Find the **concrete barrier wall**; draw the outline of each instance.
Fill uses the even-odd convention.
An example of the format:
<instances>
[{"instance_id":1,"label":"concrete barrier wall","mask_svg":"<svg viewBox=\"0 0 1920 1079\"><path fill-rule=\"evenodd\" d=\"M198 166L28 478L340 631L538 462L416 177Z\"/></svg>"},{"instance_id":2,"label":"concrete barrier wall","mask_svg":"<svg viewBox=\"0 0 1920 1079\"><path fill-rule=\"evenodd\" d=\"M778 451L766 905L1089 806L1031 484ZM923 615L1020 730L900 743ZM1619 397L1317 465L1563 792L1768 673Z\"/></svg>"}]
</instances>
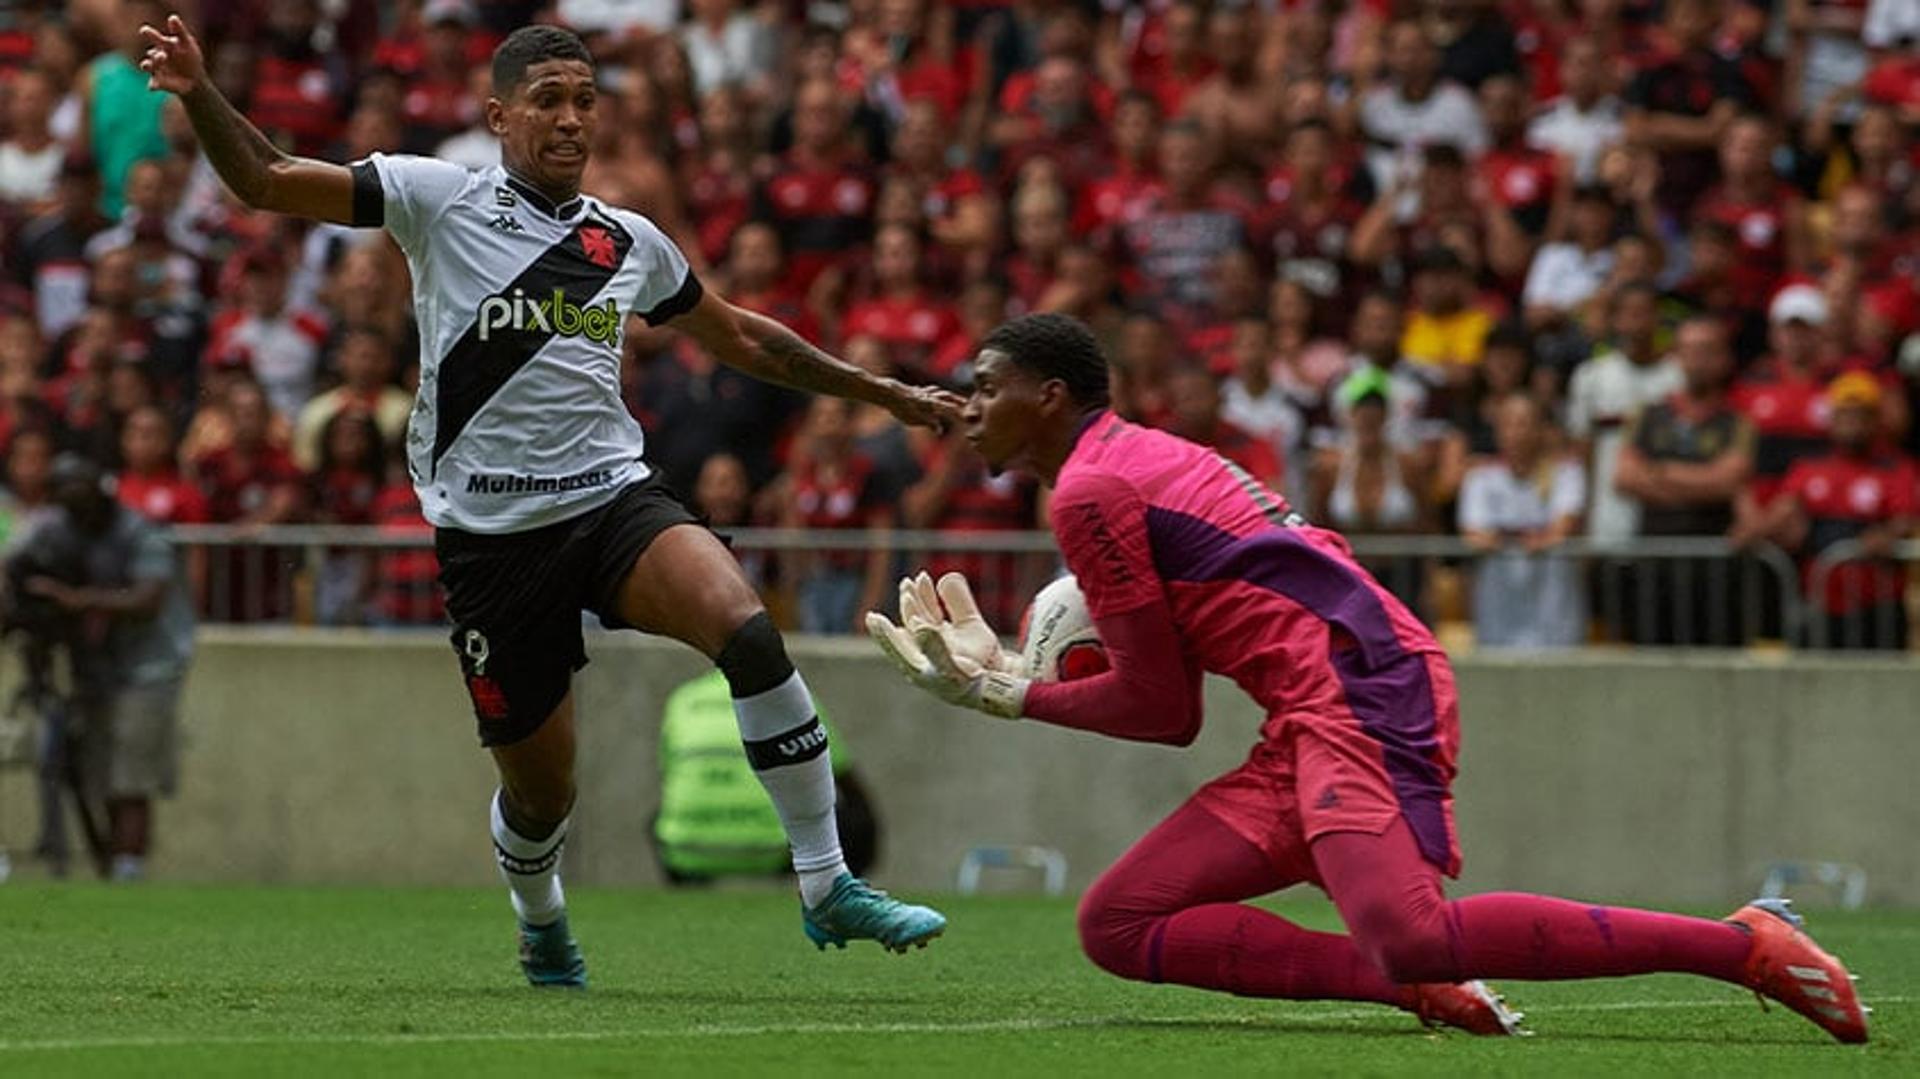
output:
<instances>
[{"instance_id":1,"label":"concrete barrier wall","mask_svg":"<svg viewBox=\"0 0 1920 1079\"><path fill-rule=\"evenodd\" d=\"M1462 889L1522 888L1618 899L1715 904L1746 897L1774 858L1838 859L1866 867L1875 904L1920 904L1919 665L1901 661L1594 653L1540 659L1472 657L1458 664L1465 719L1457 811L1467 860ZM488 757L476 747L462 689L443 638L307 631L208 630L188 690L182 795L161 809L156 873L175 878L277 882L485 883L493 880L483 811L493 785ZM861 640L794 640L791 650L836 722L880 808L884 862L876 875L892 886L918 891L950 888L958 858L974 843L1036 843L1064 851L1077 889L1201 783L1242 760L1260 717L1229 683L1209 684L1203 737L1188 750L1127 744L1028 723L1004 723L934 704L901 681ZM626 635L592 640L593 665L576 680L581 728L581 790L567 872L576 883L647 884L657 880L643 832L656 795L654 737L663 694L705 665L685 648ZM22 815L7 813L15 846Z\"/></svg>"}]
</instances>

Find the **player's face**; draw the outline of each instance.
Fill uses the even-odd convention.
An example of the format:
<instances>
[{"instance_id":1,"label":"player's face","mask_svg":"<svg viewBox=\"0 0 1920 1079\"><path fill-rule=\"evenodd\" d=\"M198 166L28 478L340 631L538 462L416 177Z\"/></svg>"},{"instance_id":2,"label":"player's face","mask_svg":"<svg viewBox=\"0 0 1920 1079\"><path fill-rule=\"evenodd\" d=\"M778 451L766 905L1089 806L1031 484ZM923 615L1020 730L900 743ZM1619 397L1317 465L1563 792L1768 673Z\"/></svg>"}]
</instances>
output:
<instances>
[{"instance_id":1,"label":"player's face","mask_svg":"<svg viewBox=\"0 0 1920 1079\"><path fill-rule=\"evenodd\" d=\"M1015 364L1008 355L995 349L983 349L974 360L974 389L962 411L963 435L994 472L1030 465L1029 452L1045 417L1050 385L1057 392L1059 383L1043 383L1037 376Z\"/></svg>"},{"instance_id":2,"label":"player's face","mask_svg":"<svg viewBox=\"0 0 1920 1079\"><path fill-rule=\"evenodd\" d=\"M529 65L522 79L505 100L490 98L487 107L489 128L501 139L503 160L507 167L549 193L570 195L578 189L597 126L597 96L593 68L583 61L554 59Z\"/></svg>"}]
</instances>

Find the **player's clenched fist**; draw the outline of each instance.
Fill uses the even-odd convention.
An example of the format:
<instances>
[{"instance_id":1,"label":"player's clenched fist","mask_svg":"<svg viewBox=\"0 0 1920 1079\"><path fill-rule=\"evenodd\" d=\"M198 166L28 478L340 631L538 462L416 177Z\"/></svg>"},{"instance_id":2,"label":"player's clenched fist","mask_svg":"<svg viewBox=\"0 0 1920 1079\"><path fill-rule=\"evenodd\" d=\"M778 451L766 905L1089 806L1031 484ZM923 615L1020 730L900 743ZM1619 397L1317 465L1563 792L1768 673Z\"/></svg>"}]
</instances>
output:
<instances>
[{"instance_id":1,"label":"player's clenched fist","mask_svg":"<svg viewBox=\"0 0 1920 1079\"><path fill-rule=\"evenodd\" d=\"M167 18L164 32L146 24L139 28L147 49L138 67L150 75L148 88L184 96L205 78L205 59L199 44L178 14Z\"/></svg>"}]
</instances>

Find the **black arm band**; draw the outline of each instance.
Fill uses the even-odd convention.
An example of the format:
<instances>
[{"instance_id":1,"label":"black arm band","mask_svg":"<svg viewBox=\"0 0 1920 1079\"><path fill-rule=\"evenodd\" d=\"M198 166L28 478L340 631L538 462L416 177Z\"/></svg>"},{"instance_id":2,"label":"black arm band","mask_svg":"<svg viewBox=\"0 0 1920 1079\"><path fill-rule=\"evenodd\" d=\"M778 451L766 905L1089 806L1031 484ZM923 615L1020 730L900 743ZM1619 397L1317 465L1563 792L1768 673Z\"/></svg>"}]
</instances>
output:
<instances>
[{"instance_id":1,"label":"black arm band","mask_svg":"<svg viewBox=\"0 0 1920 1079\"><path fill-rule=\"evenodd\" d=\"M679 289L671 296L662 301L650 310L640 313L644 320L651 326L658 326L693 309L704 295L704 288L690 268Z\"/></svg>"},{"instance_id":2,"label":"black arm band","mask_svg":"<svg viewBox=\"0 0 1920 1079\"><path fill-rule=\"evenodd\" d=\"M369 160L351 164L350 169L353 180L353 199L351 224L355 227L378 227L384 225L384 194L380 178L374 165Z\"/></svg>"}]
</instances>

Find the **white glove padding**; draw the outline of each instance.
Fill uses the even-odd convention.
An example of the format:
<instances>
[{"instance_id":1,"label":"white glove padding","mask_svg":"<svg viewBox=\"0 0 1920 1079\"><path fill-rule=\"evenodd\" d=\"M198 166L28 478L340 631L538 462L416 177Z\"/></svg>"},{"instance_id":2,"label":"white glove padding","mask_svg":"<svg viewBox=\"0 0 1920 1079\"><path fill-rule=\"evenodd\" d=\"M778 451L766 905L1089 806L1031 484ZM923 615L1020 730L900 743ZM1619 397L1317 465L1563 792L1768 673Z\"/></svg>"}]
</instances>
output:
<instances>
[{"instance_id":1,"label":"white glove padding","mask_svg":"<svg viewBox=\"0 0 1920 1079\"><path fill-rule=\"evenodd\" d=\"M990 670L969 659L960 658L951 651L940 626L923 624L914 632L906 631L879 613L869 612L865 618L869 633L896 667L916 686L949 703L1010 720L1021 716L1029 680L996 670Z\"/></svg>"},{"instance_id":2,"label":"white glove padding","mask_svg":"<svg viewBox=\"0 0 1920 1079\"><path fill-rule=\"evenodd\" d=\"M946 574L936 583L923 571L900 581L900 600L903 626L911 635L929 627L938 629L946 642L948 650L956 659L970 662L985 670L1014 674L1022 672L1021 656L1002 650L998 636L982 616L966 578L958 572Z\"/></svg>"}]
</instances>

